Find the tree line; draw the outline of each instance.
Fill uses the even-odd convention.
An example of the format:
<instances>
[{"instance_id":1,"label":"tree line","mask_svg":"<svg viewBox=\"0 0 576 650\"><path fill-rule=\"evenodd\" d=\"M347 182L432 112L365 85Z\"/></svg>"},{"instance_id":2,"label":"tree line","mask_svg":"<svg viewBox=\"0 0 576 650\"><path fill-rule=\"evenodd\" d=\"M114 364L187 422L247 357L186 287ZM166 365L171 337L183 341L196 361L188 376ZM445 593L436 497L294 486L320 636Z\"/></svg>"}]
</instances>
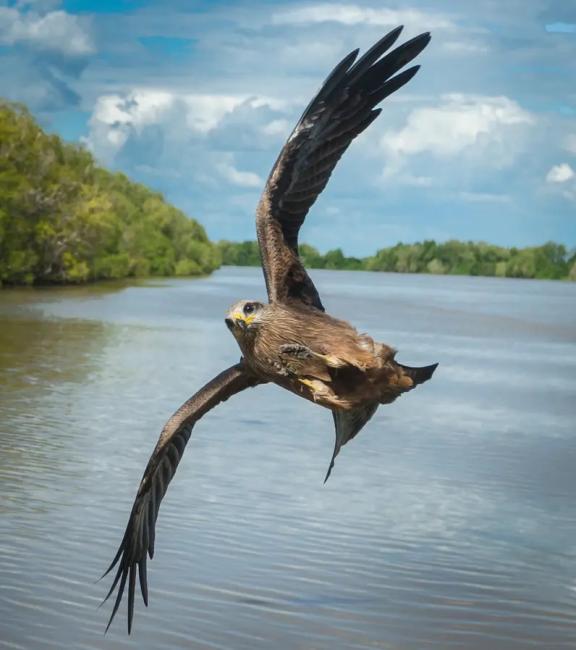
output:
<instances>
[{"instance_id":1,"label":"tree line","mask_svg":"<svg viewBox=\"0 0 576 650\"><path fill-rule=\"evenodd\" d=\"M159 276L208 274L221 265L258 266L261 261L256 241L211 243L201 225L165 201L162 195L128 179L125 175L108 171L98 166L93 157L83 146L64 142L58 136L45 133L23 106L0 100L0 285L25 284L79 283L93 280L155 275ZM576 252L553 242L533 247L507 248L481 242L453 241L441 243L427 241L382 248L372 256L361 258L345 256L340 248L322 254L311 245L301 244L300 254L306 266L313 268L470 275L548 279L576 279Z\"/></svg>"},{"instance_id":2,"label":"tree line","mask_svg":"<svg viewBox=\"0 0 576 650\"><path fill-rule=\"evenodd\" d=\"M378 271L409 273L422 273L545 279L565 279L576 280L576 250L568 251L564 245L551 242L539 246L520 248L506 248L482 242L465 242L453 240L442 243L430 240L411 244L398 243L394 246L380 249L372 256L361 258L345 256L340 248L321 254L312 246L305 244L300 245L300 255L305 265L311 268ZM257 241L234 242L222 241L218 243L224 265L253 266L261 265Z\"/></svg>"},{"instance_id":3,"label":"tree line","mask_svg":"<svg viewBox=\"0 0 576 650\"><path fill-rule=\"evenodd\" d=\"M46 134L23 106L0 100L0 284L32 284L77 283L101 279L156 275L196 275L209 273L220 266L220 251L208 238L202 226L165 201L162 195L131 181L122 173L112 173L98 166L90 153L82 146L63 142L58 136Z\"/></svg>"}]
</instances>

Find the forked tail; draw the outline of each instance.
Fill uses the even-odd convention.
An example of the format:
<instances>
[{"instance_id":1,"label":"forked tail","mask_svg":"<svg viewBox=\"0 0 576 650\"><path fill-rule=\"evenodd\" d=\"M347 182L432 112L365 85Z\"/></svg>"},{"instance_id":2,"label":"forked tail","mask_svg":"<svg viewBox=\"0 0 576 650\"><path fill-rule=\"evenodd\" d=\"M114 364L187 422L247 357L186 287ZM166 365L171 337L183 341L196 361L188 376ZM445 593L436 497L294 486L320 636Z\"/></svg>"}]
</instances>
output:
<instances>
[{"instance_id":1,"label":"forked tail","mask_svg":"<svg viewBox=\"0 0 576 650\"><path fill-rule=\"evenodd\" d=\"M438 365L438 363L433 364L428 366L420 367L411 367L403 365L398 362L398 366L414 381L414 385L418 385L427 381L431 378L434 372Z\"/></svg>"},{"instance_id":2,"label":"forked tail","mask_svg":"<svg viewBox=\"0 0 576 650\"><path fill-rule=\"evenodd\" d=\"M335 444L333 453L327 473L324 480L324 484L328 479L334 466L335 459L343 445L356 436L359 432L375 413L378 407L378 402L369 402L361 406L351 410L335 409L332 410L335 426Z\"/></svg>"}]
</instances>

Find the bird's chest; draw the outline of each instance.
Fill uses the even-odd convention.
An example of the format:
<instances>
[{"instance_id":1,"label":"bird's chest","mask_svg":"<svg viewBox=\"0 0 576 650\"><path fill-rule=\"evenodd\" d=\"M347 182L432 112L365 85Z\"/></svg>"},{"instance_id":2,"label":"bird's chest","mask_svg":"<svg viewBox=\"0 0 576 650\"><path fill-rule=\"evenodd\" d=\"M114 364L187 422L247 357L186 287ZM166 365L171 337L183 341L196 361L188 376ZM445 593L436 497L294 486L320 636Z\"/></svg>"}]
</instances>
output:
<instances>
[{"instance_id":1,"label":"bird's chest","mask_svg":"<svg viewBox=\"0 0 576 650\"><path fill-rule=\"evenodd\" d=\"M258 375L262 376L273 382L278 377L287 377L293 374L295 369L290 367L290 359L281 353L283 346L294 342L294 337L288 336L283 336L281 332L264 332L257 335L253 339L243 350L246 361Z\"/></svg>"}]
</instances>

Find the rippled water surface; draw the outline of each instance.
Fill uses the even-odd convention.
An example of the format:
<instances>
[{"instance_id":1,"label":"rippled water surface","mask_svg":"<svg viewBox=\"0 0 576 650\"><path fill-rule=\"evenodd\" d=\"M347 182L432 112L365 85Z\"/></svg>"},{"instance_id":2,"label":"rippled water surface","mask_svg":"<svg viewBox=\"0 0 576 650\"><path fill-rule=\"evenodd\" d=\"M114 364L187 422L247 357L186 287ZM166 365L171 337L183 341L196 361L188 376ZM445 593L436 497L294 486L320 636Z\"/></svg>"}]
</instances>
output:
<instances>
[{"instance_id":1,"label":"rippled water surface","mask_svg":"<svg viewBox=\"0 0 576 650\"><path fill-rule=\"evenodd\" d=\"M410 365L441 363L432 381L379 411L362 433L343 449L329 482L322 484L334 441L329 412L270 385L245 392L214 410L197 426L159 515L155 559L150 564L151 607L138 603L133 634L127 637L123 608L106 637L103 633L110 607L97 608L110 581L95 583L119 544L140 476L162 426L173 410L215 373L238 359L239 353L223 322L224 310L238 298L263 298L260 270L226 268L206 279L157 281L138 284L0 292L0 647L26 650L115 648L162 649L432 649L551 650L576 647L576 284L493 279L334 272L313 273L328 310L400 349L398 359Z\"/></svg>"}]
</instances>

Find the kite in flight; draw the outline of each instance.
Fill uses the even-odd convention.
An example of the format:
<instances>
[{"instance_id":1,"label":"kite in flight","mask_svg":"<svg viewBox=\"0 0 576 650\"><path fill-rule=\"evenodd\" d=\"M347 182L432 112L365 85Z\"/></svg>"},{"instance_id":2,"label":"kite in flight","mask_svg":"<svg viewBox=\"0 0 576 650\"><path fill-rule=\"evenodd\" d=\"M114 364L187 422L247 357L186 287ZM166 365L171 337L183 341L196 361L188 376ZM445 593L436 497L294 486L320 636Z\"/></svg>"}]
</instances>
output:
<instances>
[{"instance_id":1,"label":"kite in flight","mask_svg":"<svg viewBox=\"0 0 576 650\"><path fill-rule=\"evenodd\" d=\"M225 321L243 353L240 362L223 371L181 406L165 425L144 472L120 547L105 575L117 567L115 577L106 599L118 589L107 630L117 612L127 584L128 588L128 633L132 626L137 575L144 603L148 605L147 556L153 558L156 521L161 501L176 470L196 422L215 406L247 388L270 382L331 410L335 425L335 445L325 481L329 476L340 448L355 436L374 414L380 404L390 404L401 394L430 379L437 364L419 368L404 366L396 361L394 349L358 332L349 324L326 314L318 293L298 255L298 233L310 208L326 185L338 161L355 137L364 131L381 112L377 104L409 82L420 67L416 66L398 72L422 51L430 41L430 33L421 34L389 52L403 29L398 27L385 36L357 60L359 50L354 50L335 67L304 112L280 153L268 179L256 213L256 226L269 303L242 300L232 307Z\"/></svg>"}]
</instances>

